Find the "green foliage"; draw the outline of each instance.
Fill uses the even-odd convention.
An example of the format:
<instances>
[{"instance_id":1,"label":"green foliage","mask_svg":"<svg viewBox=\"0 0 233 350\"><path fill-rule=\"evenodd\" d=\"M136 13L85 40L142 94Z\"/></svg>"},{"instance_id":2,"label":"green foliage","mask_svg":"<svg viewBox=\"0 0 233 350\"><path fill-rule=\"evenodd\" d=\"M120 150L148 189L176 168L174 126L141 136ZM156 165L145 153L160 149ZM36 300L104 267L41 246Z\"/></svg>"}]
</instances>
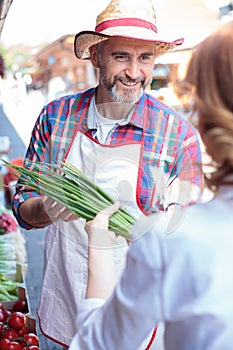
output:
<instances>
[{"instance_id":1,"label":"green foliage","mask_svg":"<svg viewBox=\"0 0 233 350\"><path fill-rule=\"evenodd\" d=\"M4 46L1 42L0 45L0 54L3 58L5 63L5 66L6 70L11 70L13 65L17 64L18 66L22 65L31 57L30 48L21 45L17 45L9 47Z\"/></svg>"}]
</instances>

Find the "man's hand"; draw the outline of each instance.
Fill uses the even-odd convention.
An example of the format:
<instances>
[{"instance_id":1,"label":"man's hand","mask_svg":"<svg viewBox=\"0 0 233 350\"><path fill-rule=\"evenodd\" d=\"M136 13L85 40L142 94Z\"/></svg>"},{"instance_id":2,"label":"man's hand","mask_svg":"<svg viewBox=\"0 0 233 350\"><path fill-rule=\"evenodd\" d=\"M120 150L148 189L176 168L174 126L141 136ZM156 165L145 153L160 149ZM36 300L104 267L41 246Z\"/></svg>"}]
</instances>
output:
<instances>
[{"instance_id":1,"label":"man's hand","mask_svg":"<svg viewBox=\"0 0 233 350\"><path fill-rule=\"evenodd\" d=\"M59 220L66 221L71 221L79 218L69 210L52 199L46 196L41 197L27 199L25 202L20 205L19 209L19 213L22 219L27 223L32 226L36 228L42 228L47 226L54 222Z\"/></svg>"},{"instance_id":2,"label":"man's hand","mask_svg":"<svg viewBox=\"0 0 233 350\"><path fill-rule=\"evenodd\" d=\"M78 219L78 216L76 215L68 209L52 199L46 196L43 196L42 199L42 208L44 208L44 210L49 218L51 222L57 222L55 221L61 220L66 222Z\"/></svg>"}]
</instances>

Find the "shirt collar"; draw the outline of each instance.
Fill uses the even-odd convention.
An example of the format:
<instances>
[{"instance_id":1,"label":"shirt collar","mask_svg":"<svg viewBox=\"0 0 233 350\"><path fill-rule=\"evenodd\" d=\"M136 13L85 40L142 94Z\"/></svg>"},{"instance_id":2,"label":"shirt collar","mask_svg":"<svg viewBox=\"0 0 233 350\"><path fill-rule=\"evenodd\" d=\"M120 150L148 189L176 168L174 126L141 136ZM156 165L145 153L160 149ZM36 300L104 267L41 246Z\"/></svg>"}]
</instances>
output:
<instances>
[{"instance_id":1,"label":"shirt collar","mask_svg":"<svg viewBox=\"0 0 233 350\"><path fill-rule=\"evenodd\" d=\"M142 129L143 129L143 115L140 111L140 110L144 105L145 95L143 95L133 109L131 110L126 119L120 122L119 125L124 125L131 124ZM95 103L95 94L94 94L91 99L90 105L89 107L87 121L87 125L88 129L96 129L97 127L95 115L96 106Z\"/></svg>"}]
</instances>

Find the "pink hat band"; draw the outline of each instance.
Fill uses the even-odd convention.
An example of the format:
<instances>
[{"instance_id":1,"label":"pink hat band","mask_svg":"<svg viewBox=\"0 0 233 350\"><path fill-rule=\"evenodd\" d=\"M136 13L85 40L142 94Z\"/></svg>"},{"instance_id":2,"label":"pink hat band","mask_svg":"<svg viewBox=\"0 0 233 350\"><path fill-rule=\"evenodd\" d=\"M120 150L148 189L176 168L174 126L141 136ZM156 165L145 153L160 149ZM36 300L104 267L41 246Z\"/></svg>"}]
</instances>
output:
<instances>
[{"instance_id":1,"label":"pink hat band","mask_svg":"<svg viewBox=\"0 0 233 350\"><path fill-rule=\"evenodd\" d=\"M96 26L95 31L100 33L105 30L113 27L124 26L131 26L140 27L144 28L149 29L157 33L157 27L150 22L148 22L144 20L136 18L119 18L117 19L113 19L103 22Z\"/></svg>"}]
</instances>

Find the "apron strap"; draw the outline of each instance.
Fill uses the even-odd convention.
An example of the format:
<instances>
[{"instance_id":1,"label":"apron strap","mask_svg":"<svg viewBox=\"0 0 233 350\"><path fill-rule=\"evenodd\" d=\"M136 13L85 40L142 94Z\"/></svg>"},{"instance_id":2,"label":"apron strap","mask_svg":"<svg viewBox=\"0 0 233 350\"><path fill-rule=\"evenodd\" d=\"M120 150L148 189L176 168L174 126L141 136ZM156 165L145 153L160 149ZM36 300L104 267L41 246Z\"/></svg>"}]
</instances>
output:
<instances>
[{"instance_id":1,"label":"apron strap","mask_svg":"<svg viewBox=\"0 0 233 350\"><path fill-rule=\"evenodd\" d=\"M156 326L153 331L151 338L146 348L145 349L145 350L149 350L151 347L155 339L157 331L157 326Z\"/></svg>"}]
</instances>

